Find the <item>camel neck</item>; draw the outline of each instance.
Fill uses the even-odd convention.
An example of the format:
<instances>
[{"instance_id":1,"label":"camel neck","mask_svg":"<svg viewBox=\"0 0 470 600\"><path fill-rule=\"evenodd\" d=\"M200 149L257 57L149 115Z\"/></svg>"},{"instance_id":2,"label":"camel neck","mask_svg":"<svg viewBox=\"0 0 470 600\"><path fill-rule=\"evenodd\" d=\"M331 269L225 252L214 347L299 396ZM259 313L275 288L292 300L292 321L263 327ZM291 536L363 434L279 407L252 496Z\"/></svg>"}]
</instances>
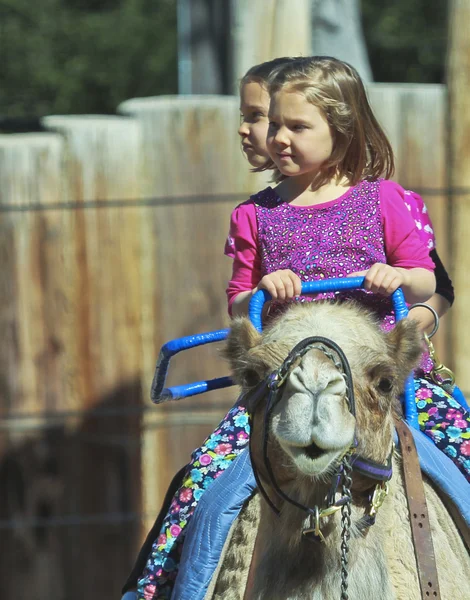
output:
<instances>
[{"instance_id":1,"label":"camel neck","mask_svg":"<svg viewBox=\"0 0 470 600\"><path fill-rule=\"evenodd\" d=\"M278 518L263 500L261 506L260 524L257 542L259 557L250 600L265 598L276 600L282 598L303 598L316 600L317 596L312 596L311 590L321 590L317 599L339 597L341 586L341 512L325 519L322 529L326 539L324 543L312 542L302 537L302 531L309 523L304 514L294 506L284 505ZM349 576L357 590L351 597L392 599L393 595L387 573L385 554L379 530L371 529L367 536L357 535L353 526L349 548ZM364 513L363 506L352 506L352 522L357 522ZM365 577L368 587L377 587L364 594L363 583ZM369 565L367 575L357 573L365 564ZM274 538L277 544L271 543Z\"/></svg>"}]
</instances>

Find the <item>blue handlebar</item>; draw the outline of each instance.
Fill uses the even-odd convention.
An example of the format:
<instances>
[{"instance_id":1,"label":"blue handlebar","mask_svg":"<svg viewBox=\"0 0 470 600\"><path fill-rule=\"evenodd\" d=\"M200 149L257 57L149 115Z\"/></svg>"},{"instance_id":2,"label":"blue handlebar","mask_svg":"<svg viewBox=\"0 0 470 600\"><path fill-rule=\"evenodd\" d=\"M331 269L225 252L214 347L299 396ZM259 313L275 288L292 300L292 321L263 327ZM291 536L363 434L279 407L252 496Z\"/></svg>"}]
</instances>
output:
<instances>
[{"instance_id":1,"label":"blue handlebar","mask_svg":"<svg viewBox=\"0 0 470 600\"><path fill-rule=\"evenodd\" d=\"M202 381L175 387L164 388L165 383L170 361L172 357L181 351L207 344L224 340L228 334L228 329L219 330L180 338L168 342L161 348L157 362L154 376L151 387L151 397L152 401L158 404L168 400L175 400L203 393L214 389L218 389L229 386L233 384L232 380L228 377L219 378L211 380Z\"/></svg>"},{"instance_id":2,"label":"blue handlebar","mask_svg":"<svg viewBox=\"0 0 470 600\"><path fill-rule=\"evenodd\" d=\"M301 293L302 295L351 290L363 288L364 281L364 277L353 277L349 278L338 278L307 282L302 282ZM265 303L271 299L271 295L264 289L255 293L250 301L248 315L254 326L260 331L262 330L262 310ZM392 295L392 299L395 315L397 321L407 316L408 311L402 290L399 287Z\"/></svg>"},{"instance_id":3,"label":"blue handlebar","mask_svg":"<svg viewBox=\"0 0 470 600\"><path fill-rule=\"evenodd\" d=\"M168 342L161 349L154 376L151 389L151 398L153 402L160 403L169 400L176 400L203 393L210 390L219 389L233 385L233 381L228 377L224 377L165 388L165 382L171 357L183 350L226 339L228 333L228 329L219 330L181 338ZM340 278L307 282L302 283L302 295L359 289L363 287L364 277L354 277L352 278ZM271 299L271 295L265 290L261 290L254 294L250 302L248 316L258 331L262 330L261 316L264 304ZM406 420L418 429L418 423L414 389L414 379L410 376L406 381L404 393L404 409ZM397 321L407 316L408 311L402 291L398 288L392 296L392 300Z\"/></svg>"}]
</instances>

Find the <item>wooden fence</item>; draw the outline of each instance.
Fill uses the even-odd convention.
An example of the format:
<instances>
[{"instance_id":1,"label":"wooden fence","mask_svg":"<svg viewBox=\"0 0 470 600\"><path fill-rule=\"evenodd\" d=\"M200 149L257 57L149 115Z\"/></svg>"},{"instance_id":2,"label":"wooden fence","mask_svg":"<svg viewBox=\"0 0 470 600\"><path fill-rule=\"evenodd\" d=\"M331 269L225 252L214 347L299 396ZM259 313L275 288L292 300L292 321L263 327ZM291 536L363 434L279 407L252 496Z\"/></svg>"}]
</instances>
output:
<instances>
[{"instance_id":1,"label":"wooden fence","mask_svg":"<svg viewBox=\"0 0 470 600\"><path fill-rule=\"evenodd\" d=\"M238 100L231 96L135 98L119 106L120 116L46 117L47 133L0 136L0 339L0 426L0 527L10 550L8 559L0 562L0 586L6 596L77 600L87 597L117 597L143 535L153 521L172 473L188 460L188 456L223 415L236 396L233 389L154 408L150 405L149 390L158 350L167 339L227 326L224 290L232 267L222 253L231 209L266 184L265 176L250 174L237 140ZM371 101L392 142L397 156L396 181L423 194L435 225L439 251L445 264L451 264L453 239L448 225L446 115L446 88L438 85L396 85L374 84L369 87ZM223 375L227 369L213 346L174 357L169 384ZM437 345L442 358L453 358L445 325Z\"/></svg>"}]
</instances>

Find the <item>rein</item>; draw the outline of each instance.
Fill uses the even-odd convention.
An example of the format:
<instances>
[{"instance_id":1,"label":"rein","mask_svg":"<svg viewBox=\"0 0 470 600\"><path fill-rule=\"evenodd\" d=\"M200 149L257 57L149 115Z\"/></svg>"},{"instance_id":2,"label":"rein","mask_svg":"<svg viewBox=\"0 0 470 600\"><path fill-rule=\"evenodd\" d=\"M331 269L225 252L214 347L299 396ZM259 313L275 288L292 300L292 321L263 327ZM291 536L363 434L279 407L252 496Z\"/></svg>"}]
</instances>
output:
<instances>
[{"instance_id":1,"label":"rein","mask_svg":"<svg viewBox=\"0 0 470 600\"><path fill-rule=\"evenodd\" d=\"M420 587L422 599L432 598L436 600L440 600L441 596L430 522L421 470L413 436L404 421L397 420L395 424L400 443L403 467L404 485L410 517L410 522L416 561L418 579Z\"/></svg>"}]
</instances>

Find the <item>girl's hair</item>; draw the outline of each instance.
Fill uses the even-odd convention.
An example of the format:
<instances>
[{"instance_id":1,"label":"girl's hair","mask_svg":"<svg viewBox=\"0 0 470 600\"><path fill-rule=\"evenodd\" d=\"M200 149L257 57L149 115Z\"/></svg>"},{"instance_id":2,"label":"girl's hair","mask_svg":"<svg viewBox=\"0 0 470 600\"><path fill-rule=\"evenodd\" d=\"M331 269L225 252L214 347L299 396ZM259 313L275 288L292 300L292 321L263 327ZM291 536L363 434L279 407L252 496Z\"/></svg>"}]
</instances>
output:
<instances>
[{"instance_id":1,"label":"girl's hair","mask_svg":"<svg viewBox=\"0 0 470 600\"><path fill-rule=\"evenodd\" d=\"M356 70L349 64L329 56L314 56L312 57L301 57L286 62L269 82L269 91L271 96L281 90L300 93L311 103L323 111L330 126L333 138L333 150L330 157L323 166L321 180L326 182L336 175L347 178L350 184L354 185L362 179L390 178L394 170L394 160L392 147L371 109L362 80ZM277 169L271 160L257 170L275 169L275 179L279 181L285 178Z\"/></svg>"},{"instance_id":2,"label":"girl's hair","mask_svg":"<svg viewBox=\"0 0 470 600\"><path fill-rule=\"evenodd\" d=\"M246 84L255 82L265 86L269 86L269 81L276 75L279 70L293 59L289 57L281 57L261 63L250 68L240 80L240 89Z\"/></svg>"}]
</instances>

